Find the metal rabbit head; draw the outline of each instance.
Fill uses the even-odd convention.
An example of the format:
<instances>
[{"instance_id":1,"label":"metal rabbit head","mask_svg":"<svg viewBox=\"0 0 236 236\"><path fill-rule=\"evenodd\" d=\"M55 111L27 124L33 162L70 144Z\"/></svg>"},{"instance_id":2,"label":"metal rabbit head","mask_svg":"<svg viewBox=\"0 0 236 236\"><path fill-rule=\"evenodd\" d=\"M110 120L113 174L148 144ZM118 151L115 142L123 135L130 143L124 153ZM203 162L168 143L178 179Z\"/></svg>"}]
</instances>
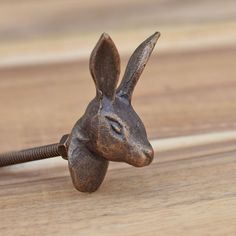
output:
<instances>
[{"instance_id":1,"label":"metal rabbit head","mask_svg":"<svg viewBox=\"0 0 236 236\"><path fill-rule=\"evenodd\" d=\"M154 152L147 138L145 127L131 105L132 95L136 84L152 52L160 33L157 32L144 41L134 52L129 61L122 80L118 88L117 88L120 72L120 57L115 45L111 38L105 33L101 36L90 57L90 71L96 87L96 96L89 104L84 114L77 122L72 130L68 152L68 159L69 167L74 186L80 191L87 192L93 192L101 185L106 173L109 161L124 162L137 167L145 166L151 163L153 158Z\"/></svg>"}]
</instances>

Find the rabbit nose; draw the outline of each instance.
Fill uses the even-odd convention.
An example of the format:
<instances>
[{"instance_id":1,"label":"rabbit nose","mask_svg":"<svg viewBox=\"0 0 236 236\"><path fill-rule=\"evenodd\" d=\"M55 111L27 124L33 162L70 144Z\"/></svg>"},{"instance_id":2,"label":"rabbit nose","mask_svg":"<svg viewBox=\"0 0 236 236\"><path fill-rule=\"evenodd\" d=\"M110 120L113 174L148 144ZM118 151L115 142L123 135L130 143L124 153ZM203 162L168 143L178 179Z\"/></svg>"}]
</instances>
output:
<instances>
[{"instance_id":1,"label":"rabbit nose","mask_svg":"<svg viewBox=\"0 0 236 236\"><path fill-rule=\"evenodd\" d=\"M152 146L148 147L144 149L143 148L143 152L148 159L149 161L148 165L149 164L152 162L154 155L154 151L152 147L150 147Z\"/></svg>"}]
</instances>

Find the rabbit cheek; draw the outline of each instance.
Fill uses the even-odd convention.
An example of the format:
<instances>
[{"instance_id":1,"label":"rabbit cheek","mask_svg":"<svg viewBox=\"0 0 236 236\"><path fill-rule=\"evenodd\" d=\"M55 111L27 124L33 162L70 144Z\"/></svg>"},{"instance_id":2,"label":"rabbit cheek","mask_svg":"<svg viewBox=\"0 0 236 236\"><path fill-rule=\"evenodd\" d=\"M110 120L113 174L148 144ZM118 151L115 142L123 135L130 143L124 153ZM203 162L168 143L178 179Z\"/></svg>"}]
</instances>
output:
<instances>
[{"instance_id":1,"label":"rabbit cheek","mask_svg":"<svg viewBox=\"0 0 236 236\"><path fill-rule=\"evenodd\" d=\"M117 147L116 141L109 135L109 132L105 131L103 131L100 138L98 139L97 144L97 148L100 154L105 158L112 161L119 161L117 160L120 159L115 157L120 156L116 153L120 151L119 150Z\"/></svg>"},{"instance_id":2,"label":"rabbit cheek","mask_svg":"<svg viewBox=\"0 0 236 236\"><path fill-rule=\"evenodd\" d=\"M99 154L108 160L113 161L122 161L125 151L124 149L123 151L123 144L121 140L119 140L111 135L110 130L106 127L102 127L99 132L99 137L97 141L97 148L96 148Z\"/></svg>"}]
</instances>

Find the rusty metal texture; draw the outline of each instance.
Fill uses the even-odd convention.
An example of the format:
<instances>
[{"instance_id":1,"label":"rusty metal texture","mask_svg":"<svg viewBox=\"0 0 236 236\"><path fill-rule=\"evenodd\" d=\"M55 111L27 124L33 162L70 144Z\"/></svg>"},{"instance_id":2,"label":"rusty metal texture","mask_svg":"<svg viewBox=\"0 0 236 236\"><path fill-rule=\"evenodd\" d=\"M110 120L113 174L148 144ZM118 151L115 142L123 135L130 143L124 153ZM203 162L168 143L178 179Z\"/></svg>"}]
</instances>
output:
<instances>
[{"instance_id":1,"label":"rusty metal texture","mask_svg":"<svg viewBox=\"0 0 236 236\"><path fill-rule=\"evenodd\" d=\"M43 146L26 149L25 150L9 152L0 154L0 167L8 166L10 165L23 163L33 161L45 159L55 157L62 156L62 158L67 160L67 154L69 135L63 135L59 143L51 144Z\"/></svg>"},{"instance_id":2,"label":"rusty metal texture","mask_svg":"<svg viewBox=\"0 0 236 236\"><path fill-rule=\"evenodd\" d=\"M84 114L75 125L71 133L71 139L68 151L68 162L71 175L75 188L84 192L92 192L96 190L103 181L108 167L108 161L124 162L137 167L145 166L151 163L153 158L154 152L147 138L145 127L131 105L132 95L136 84L152 52L158 38L161 35L157 32L144 41L134 52L129 61L122 80L118 88L116 89L120 73L120 57L115 45L111 38L105 33L101 36L90 57L90 71L96 87L96 96L89 104Z\"/></svg>"},{"instance_id":3,"label":"rusty metal texture","mask_svg":"<svg viewBox=\"0 0 236 236\"><path fill-rule=\"evenodd\" d=\"M90 58L90 71L95 84L96 92L96 96L89 104L83 116L77 122L69 135L64 135L61 139L59 143L11 153L0 154L0 167L8 165L21 163L29 161L43 159L57 156L61 156L67 160L73 184L76 189L82 192L93 192L97 190L103 181L107 171L109 161L121 162L125 162L136 167L142 167L150 164L153 160L154 152L148 140L145 128L141 120L133 108L131 102L134 89L142 73L160 35L160 33L156 32L142 43L133 53L128 63L123 77L120 84L117 89L120 72L120 59L119 54L114 43L108 34L103 33L93 51Z\"/></svg>"},{"instance_id":4,"label":"rusty metal texture","mask_svg":"<svg viewBox=\"0 0 236 236\"><path fill-rule=\"evenodd\" d=\"M54 157L56 157L60 155L58 151L58 145L57 143L55 144L47 145L30 149L23 150L15 152L4 153L0 155L0 167L16 164L18 164L31 161L44 159Z\"/></svg>"}]
</instances>

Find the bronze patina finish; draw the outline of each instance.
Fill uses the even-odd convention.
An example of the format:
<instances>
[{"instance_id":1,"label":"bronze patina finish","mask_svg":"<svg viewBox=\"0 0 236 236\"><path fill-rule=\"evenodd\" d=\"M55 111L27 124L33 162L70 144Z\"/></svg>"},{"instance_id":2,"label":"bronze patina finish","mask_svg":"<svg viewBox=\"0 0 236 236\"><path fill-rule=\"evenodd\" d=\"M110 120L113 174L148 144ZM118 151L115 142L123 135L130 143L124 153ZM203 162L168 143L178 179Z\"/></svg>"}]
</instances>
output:
<instances>
[{"instance_id":1,"label":"bronze patina finish","mask_svg":"<svg viewBox=\"0 0 236 236\"><path fill-rule=\"evenodd\" d=\"M59 156L68 159L69 168L73 183L76 189L83 192L91 192L96 191L103 181L108 167L109 161L121 162L125 162L136 167L142 167L148 165L152 162L154 152L147 138L145 127L131 105L132 95L136 84L152 52L160 33L156 32L142 43L134 52L129 61L120 85L116 89L120 73L120 57L115 45L111 38L105 33L101 36L90 57L90 71L96 87L96 96L89 104L84 114L77 122L69 135L64 135L58 143L16 152L6 153L0 155L0 166L4 166L36 160Z\"/></svg>"}]
</instances>

